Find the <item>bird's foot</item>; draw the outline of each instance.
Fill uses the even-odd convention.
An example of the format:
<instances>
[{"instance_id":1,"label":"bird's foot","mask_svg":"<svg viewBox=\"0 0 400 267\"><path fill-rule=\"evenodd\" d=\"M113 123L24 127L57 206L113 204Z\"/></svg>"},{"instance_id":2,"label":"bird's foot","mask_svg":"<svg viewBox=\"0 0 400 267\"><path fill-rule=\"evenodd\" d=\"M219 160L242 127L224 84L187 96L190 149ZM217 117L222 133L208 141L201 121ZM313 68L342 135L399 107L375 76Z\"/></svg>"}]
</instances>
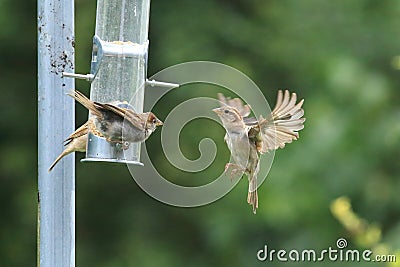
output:
<instances>
[{"instance_id":1,"label":"bird's foot","mask_svg":"<svg viewBox=\"0 0 400 267\"><path fill-rule=\"evenodd\" d=\"M126 141L122 143L122 149L125 150L129 149L130 145L130 143Z\"/></svg>"},{"instance_id":2,"label":"bird's foot","mask_svg":"<svg viewBox=\"0 0 400 267\"><path fill-rule=\"evenodd\" d=\"M225 166L225 173L229 174L231 182L232 181L233 181L235 177L238 173L241 177L243 175L244 171L239 165L232 163L227 163Z\"/></svg>"},{"instance_id":3,"label":"bird's foot","mask_svg":"<svg viewBox=\"0 0 400 267\"><path fill-rule=\"evenodd\" d=\"M129 149L130 145L130 143L126 141L124 142L112 142L117 144L116 145L116 146L118 149L125 150Z\"/></svg>"}]
</instances>

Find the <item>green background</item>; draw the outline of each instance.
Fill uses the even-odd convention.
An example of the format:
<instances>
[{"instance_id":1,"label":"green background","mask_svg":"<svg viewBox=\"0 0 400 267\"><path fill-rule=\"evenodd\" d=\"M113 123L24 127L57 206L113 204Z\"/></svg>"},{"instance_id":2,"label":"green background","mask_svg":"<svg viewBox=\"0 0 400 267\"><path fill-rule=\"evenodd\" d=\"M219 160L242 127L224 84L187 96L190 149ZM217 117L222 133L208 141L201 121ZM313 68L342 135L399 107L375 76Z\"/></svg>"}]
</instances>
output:
<instances>
[{"instance_id":1,"label":"green background","mask_svg":"<svg viewBox=\"0 0 400 267\"><path fill-rule=\"evenodd\" d=\"M277 89L288 88L306 101L304 107L307 120L299 140L276 152L274 163L268 177L259 190L260 208L255 216L246 202L247 181L243 181L225 197L213 204L197 208L176 208L159 202L146 195L132 179L125 165L79 163L82 153L76 156L76 266L313 266L309 263L258 262L255 253L265 245L272 249L324 249L334 247L337 239L343 237L348 240L350 248L362 250L380 244L393 254L400 249L400 72L395 68L396 57L400 52L400 2L388 0L317 1L275 0L153 0L151 6L149 76L173 64L196 60L217 61L231 66L245 73L259 86L270 103L274 103ZM0 0L0 80L2 85L0 101L0 211L0 266L34 266L36 262L37 170L37 64L36 1ZM212 137L218 146L218 155L210 170L195 175L174 169L161 155L159 146L160 130L146 142L154 163L169 180L184 184L188 178L197 183L206 183L220 173L229 157L228 151L223 141L224 130L213 121L199 120L189 123L183 130L180 137L183 152L190 160L199 157L198 144L203 137ZM91 41L94 31L96 1L76 0L76 73L88 73L90 65ZM381 232L382 238L371 243L358 241L362 233L346 228L331 214L330 203L340 196L349 196L355 213L362 218L365 225L374 224ZM192 84L171 92L156 107L157 115L163 120L174 105L197 96L215 97L220 88ZM315 266L365 266L365 263L327 262ZM87 119L87 111L77 105L77 126ZM77 88L87 94L90 84L78 80Z\"/></svg>"}]
</instances>

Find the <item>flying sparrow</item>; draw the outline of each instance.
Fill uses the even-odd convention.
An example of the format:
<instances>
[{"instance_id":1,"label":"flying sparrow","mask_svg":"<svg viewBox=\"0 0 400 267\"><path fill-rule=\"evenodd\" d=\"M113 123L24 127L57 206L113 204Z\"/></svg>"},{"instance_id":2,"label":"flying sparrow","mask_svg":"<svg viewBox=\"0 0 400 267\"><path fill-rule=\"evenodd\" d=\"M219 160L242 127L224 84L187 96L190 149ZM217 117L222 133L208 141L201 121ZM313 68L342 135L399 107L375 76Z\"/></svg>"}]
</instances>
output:
<instances>
[{"instance_id":1,"label":"flying sparrow","mask_svg":"<svg viewBox=\"0 0 400 267\"><path fill-rule=\"evenodd\" d=\"M69 95L79 102L90 111L93 116L94 114L94 123L96 128L109 142L124 143L143 142L155 131L156 127L164 124L152 112L140 113L135 113L126 103L126 106L116 105L112 103L103 103L93 102L80 92L76 90L67 95Z\"/></svg>"},{"instance_id":2,"label":"flying sparrow","mask_svg":"<svg viewBox=\"0 0 400 267\"><path fill-rule=\"evenodd\" d=\"M251 110L249 105L244 105L239 98L229 99L218 93L218 98L221 103L221 107L212 110L219 116L226 131L225 140L235 163L228 163L225 168L226 172L229 167L233 167L232 173L237 172L245 173L248 177L249 183L247 202L251 205L255 214L258 207L257 180L257 175L259 171L259 155L280 148L284 148L286 143L290 143L299 137L298 131L304 128L304 111L302 108L303 100L296 104L297 98L295 93L290 94L287 89L284 93L280 89L278 93L276 106L266 119L261 116L258 120L253 117L249 117Z\"/></svg>"}]
</instances>

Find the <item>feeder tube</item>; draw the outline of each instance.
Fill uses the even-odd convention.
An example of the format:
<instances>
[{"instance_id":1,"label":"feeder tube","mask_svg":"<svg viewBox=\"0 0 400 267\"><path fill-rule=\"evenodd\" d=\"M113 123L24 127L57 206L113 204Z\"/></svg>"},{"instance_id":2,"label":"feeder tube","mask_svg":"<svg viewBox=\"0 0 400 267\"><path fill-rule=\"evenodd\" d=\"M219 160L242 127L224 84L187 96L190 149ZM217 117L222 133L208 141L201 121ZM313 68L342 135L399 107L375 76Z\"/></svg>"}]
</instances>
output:
<instances>
[{"instance_id":1,"label":"feeder tube","mask_svg":"<svg viewBox=\"0 0 400 267\"><path fill-rule=\"evenodd\" d=\"M94 54L92 58L92 70L97 69L94 72L96 76L92 83L90 96L91 100L99 102L106 103L117 101L128 101L136 113L143 112L144 94L144 89L146 80L147 70L148 32L150 0L98 0L97 4L96 25L94 43L100 47L99 54L94 50ZM123 151L117 146L108 142L103 138L99 138L91 134L89 137L86 158L82 161L103 161L140 164L140 143L132 143L128 150Z\"/></svg>"}]
</instances>

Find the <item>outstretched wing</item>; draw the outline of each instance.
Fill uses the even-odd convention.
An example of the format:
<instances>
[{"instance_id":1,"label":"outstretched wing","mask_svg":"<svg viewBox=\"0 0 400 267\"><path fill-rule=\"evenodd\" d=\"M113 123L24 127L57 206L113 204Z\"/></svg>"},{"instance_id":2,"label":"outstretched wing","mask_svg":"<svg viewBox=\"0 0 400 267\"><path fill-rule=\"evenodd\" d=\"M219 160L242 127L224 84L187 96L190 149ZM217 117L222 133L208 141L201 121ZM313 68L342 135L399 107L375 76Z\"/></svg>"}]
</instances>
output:
<instances>
[{"instance_id":1,"label":"outstretched wing","mask_svg":"<svg viewBox=\"0 0 400 267\"><path fill-rule=\"evenodd\" d=\"M299 136L298 131L304 128L305 117L303 119L304 111L302 107L304 100L302 100L296 104L297 100L297 97L295 93L290 94L288 90L283 93L281 89L278 92L277 102L275 107L271 113L267 118L260 117L258 126L254 127L249 130L249 136L254 137L258 151L263 154L263 153L280 148L284 148L286 143L290 143L294 140L297 140Z\"/></svg>"}]
</instances>

